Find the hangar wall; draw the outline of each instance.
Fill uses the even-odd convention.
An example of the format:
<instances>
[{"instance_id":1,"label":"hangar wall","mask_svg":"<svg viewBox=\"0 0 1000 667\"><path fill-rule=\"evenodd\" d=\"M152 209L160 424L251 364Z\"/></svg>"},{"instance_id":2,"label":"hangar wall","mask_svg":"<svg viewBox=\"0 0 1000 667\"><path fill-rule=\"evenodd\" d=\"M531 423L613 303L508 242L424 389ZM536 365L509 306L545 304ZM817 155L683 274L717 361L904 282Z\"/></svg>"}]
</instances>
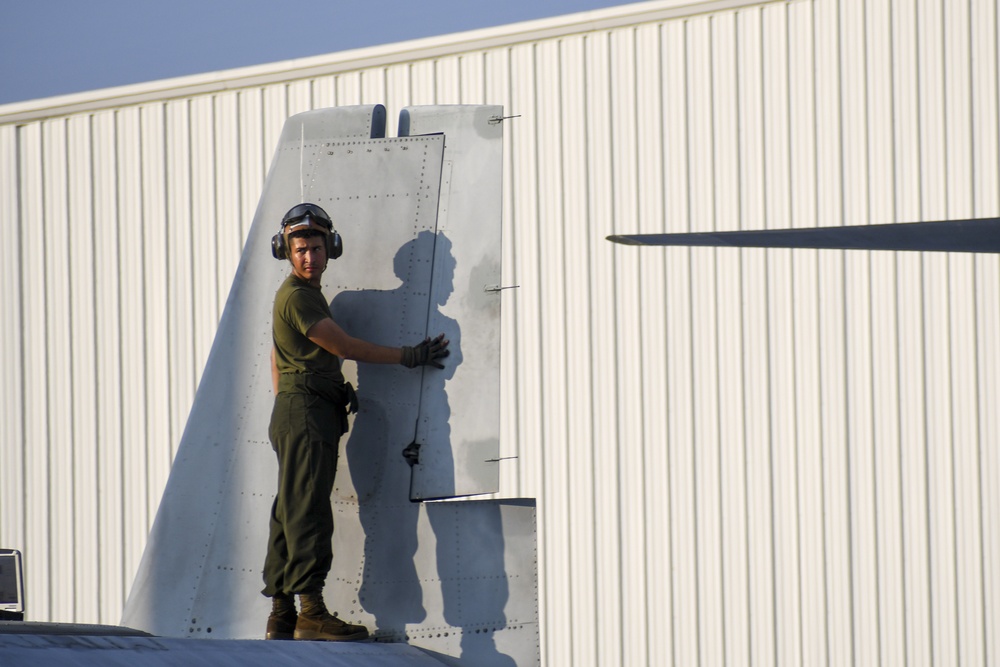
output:
<instances>
[{"instance_id":1,"label":"hangar wall","mask_svg":"<svg viewBox=\"0 0 1000 667\"><path fill-rule=\"evenodd\" d=\"M543 660L547 665L726 664L992 664L1000 653L1000 441L1000 259L991 256L792 250L635 249L609 245L606 234L898 222L1000 215L998 16L994 1L797 0L762 3L654 1L572 16L246 69L0 107L0 279L3 365L0 467L0 545L25 551L30 619L117 623L186 419L283 121L296 112L331 105L384 103L392 120L406 104L501 103L508 113L504 171L504 284L503 347L503 427L501 497L538 497L540 602Z\"/></svg>"}]
</instances>

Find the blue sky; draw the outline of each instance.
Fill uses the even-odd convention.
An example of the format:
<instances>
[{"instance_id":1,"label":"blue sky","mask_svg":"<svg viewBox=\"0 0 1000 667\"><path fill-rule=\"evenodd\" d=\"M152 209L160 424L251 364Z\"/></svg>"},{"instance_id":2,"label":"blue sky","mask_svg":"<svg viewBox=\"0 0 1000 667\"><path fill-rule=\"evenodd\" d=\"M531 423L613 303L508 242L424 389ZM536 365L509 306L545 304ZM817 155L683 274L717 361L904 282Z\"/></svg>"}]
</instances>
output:
<instances>
[{"instance_id":1,"label":"blue sky","mask_svg":"<svg viewBox=\"0 0 1000 667\"><path fill-rule=\"evenodd\" d=\"M612 0L509 0L498 2L472 0L184 0L5 0L0 17L0 104L303 57L627 4Z\"/></svg>"}]
</instances>

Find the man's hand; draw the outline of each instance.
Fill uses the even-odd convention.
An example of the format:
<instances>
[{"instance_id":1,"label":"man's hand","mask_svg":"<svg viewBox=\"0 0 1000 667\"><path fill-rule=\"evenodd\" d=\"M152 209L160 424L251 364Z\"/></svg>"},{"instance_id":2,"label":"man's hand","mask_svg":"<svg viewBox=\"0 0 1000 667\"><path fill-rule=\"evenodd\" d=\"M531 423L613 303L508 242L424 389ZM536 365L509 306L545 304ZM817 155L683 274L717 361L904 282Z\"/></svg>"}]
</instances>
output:
<instances>
[{"instance_id":1,"label":"man's hand","mask_svg":"<svg viewBox=\"0 0 1000 667\"><path fill-rule=\"evenodd\" d=\"M403 346L402 351L402 358L400 363L408 368L415 368L416 366L431 365L442 370L445 366L437 360L448 356L450 352L447 348L449 344L443 333L432 339L429 337L415 346Z\"/></svg>"}]
</instances>

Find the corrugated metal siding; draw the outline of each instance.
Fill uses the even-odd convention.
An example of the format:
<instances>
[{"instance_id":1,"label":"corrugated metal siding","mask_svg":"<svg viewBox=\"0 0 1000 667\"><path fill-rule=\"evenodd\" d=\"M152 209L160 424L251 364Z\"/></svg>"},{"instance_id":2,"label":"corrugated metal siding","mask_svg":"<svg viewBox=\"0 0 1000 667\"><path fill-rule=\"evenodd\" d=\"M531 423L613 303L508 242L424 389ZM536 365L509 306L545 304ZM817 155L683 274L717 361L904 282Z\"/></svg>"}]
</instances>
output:
<instances>
[{"instance_id":1,"label":"corrugated metal siding","mask_svg":"<svg viewBox=\"0 0 1000 667\"><path fill-rule=\"evenodd\" d=\"M194 394L281 124L289 114L321 106L385 102L391 118L406 104L500 103L514 116L505 127L504 263L505 291L502 456L517 456L502 470L502 495L538 497L543 653L547 665L730 664L992 664L1000 658L1000 422L1000 260L989 256L824 251L620 248L603 240L607 234L914 221L1000 215L998 16L994 2L800 0L726 9L726 3L655 2L596 13L584 29L553 21L474 42L442 40L436 55L315 76L248 87L0 126L0 210L3 216L3 449L0 460L0 543L25 550L31 618L116 623Z\"/></svg>"}]
</instances>

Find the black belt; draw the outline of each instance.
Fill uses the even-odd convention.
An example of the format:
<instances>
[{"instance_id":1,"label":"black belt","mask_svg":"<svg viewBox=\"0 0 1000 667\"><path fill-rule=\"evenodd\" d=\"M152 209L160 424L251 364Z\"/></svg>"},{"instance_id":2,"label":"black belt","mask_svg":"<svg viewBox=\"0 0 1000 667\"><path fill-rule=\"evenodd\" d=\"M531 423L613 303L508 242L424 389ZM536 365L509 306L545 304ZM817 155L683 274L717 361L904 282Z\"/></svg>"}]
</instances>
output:
<instances>
[{"instance_id":1,"label":"black belt","mask_svg":"<svg viewBox=\"0 0 1000 667\"><path fill-rule=\"evenodd\" d=\"M314 374L294 373L290 374L280 374L278 388L279 393L306 394L318 396L338 406L346 409L349 414L358 412L359 404L357 394L350 383Z\"/></svg>"}]
</instances>

